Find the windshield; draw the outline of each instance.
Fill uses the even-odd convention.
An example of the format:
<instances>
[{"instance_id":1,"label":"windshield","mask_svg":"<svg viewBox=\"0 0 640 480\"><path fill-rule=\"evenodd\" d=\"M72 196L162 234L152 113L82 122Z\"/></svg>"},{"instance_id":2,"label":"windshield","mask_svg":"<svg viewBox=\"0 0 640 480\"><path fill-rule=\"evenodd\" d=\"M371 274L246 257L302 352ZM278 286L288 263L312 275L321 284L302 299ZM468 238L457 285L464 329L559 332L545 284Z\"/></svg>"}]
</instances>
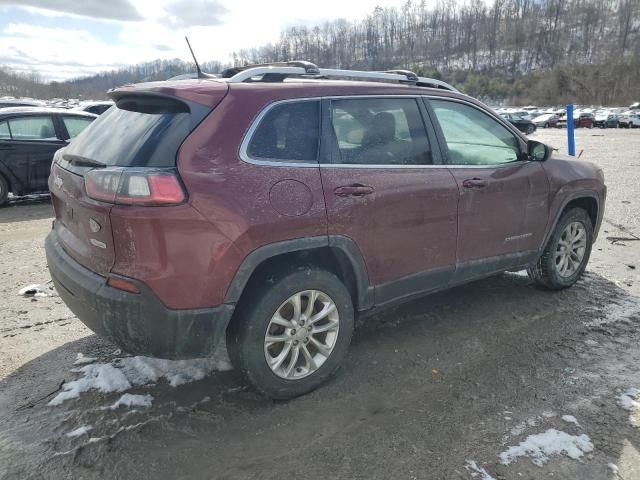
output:
<instances>
[{"instance_id":1,"label":"windshield","mask_svg":"<svg viewBox=\"0 0 640 480\"><path fill-rule=\"evenodd\" d=\"M74 139L64 152L65 156L75 156L94 161L107 166L136 167L174 167L179 146L190 132L194 123L189 107L186 103L170 98L155 96L138 96L120 98L114 107L108 110Z\"/></svg>"}]
</instances>

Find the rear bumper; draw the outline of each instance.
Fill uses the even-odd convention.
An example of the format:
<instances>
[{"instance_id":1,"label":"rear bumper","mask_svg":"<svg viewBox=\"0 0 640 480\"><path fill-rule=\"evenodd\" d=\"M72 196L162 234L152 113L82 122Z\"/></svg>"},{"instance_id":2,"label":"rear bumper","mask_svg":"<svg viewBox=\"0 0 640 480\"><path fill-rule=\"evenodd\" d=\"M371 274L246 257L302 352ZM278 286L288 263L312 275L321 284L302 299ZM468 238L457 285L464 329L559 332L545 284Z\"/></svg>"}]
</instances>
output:
<instances>
[{"instance_id":1,"label":"rear bumper","mask_svg":"<svg viewBox=\"0 0 640 480\"><path fill-rule=\"evenodd\" d=\"M45 247L49 270L59 295L75 315L88 327L97 334L108 339L124 350L130 353L173 359L205 357L211 355L225 335L226 329L235 305L224 304L214 308L175 310L166 308L152 291L142 283L138 285L141 294L132 294L106 286L106 279L82 266L65 252L52 231L47 237Z\"/></svg>"}]
</instances>

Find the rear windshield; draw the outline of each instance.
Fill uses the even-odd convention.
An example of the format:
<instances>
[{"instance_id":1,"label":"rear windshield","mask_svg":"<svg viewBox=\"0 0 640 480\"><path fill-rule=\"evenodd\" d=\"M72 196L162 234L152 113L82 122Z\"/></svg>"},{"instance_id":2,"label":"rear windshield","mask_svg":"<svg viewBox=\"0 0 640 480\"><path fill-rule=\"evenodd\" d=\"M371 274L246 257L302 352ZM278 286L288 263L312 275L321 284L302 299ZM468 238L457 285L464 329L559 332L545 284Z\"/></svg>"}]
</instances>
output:
<instances>
[{"instance_id":1,"label":"rear windshield","mask_svg":"<svg viewBox=\"0 0 640 480\"><path fill-rule=\"evenodd\" d=\"M170 98L151 96L131 96L118 99L114 107L108 110L75 138L65 150L64 155L74 155L93 160L108 166L133 167L174 167L176 163L176 155L179 147L190 132L206 114L200 105L189 104Z\"/></svg>"}]
</instances>

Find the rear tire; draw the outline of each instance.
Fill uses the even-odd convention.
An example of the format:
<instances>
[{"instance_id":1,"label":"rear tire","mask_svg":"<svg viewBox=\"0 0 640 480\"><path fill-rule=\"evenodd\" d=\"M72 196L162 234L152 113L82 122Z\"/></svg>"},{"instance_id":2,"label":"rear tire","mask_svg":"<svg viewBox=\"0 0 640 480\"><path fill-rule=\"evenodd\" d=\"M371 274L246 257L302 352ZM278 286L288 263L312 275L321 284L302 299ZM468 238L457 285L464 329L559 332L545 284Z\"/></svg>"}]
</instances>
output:
<instances>
[{"instance_id":1,"label":"rear tire","mask_svg":"<svg viewBox=\"0 0 640 480\"><path fill-rule=\"evenodd\" d=\"M7 182L1 174L0 176L0 207L4 206L6 203L8 199L9 188Z\"/></svg>"},{"instance_id":2,"label":"rear tire","mask_svg":"<svg viewBox=\"0 0 640 480\"><path fill-rule=\"evenodd\" d=\"M231 360L234 365L257 391L273 399L282 400L293 398L314 390L330 378L340 366L349 347L354 327L354 310L350 294L343 284L334 274L311 265L294 271L274 276L259 284L262 288L241 302L228 329L227 338Z\"/></svg>"},{"instance_id":3,"label":"rear tire","mask_svg":"<svg viewBox=\"0 0 640 480\"><path fill-rule=\"evenodd\" d=\"M527 270L529 277L537 284L552 290L558 290L570 287L581 277L587 265L591 252L593 237L593 226L589 216L583 208L573 208L563 214L557 224L541 256L535 264Z\"/></svg>"},{"instance_id":4,"label":"rear tire","mask_svg":"<svg viewBox=\"0 0 640 480\"><path fill-rule=\"evenodd\" d=\"M526 134L529 135L535 132L536 128L534 125L529 125L526 129Z\"/></svg>"}]
</instances>

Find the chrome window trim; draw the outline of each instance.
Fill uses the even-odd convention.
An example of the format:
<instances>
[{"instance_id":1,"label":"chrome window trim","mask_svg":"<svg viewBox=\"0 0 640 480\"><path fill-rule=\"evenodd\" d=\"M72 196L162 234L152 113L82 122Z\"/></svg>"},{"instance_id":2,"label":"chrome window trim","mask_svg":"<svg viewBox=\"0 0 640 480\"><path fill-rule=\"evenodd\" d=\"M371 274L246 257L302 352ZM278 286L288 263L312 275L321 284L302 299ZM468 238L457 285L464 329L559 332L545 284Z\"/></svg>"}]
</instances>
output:
<instances>
[{"instance_id":1,"label":"chrome window trim","mask_svg":"<svg viewBox=\"0 0 640 480\"><path fill-rule=\"evenodd\" d=\"M414 169L423 169L442 168L446 168L447 166L443 164L431 165L401 165L379 164L320 164L320 168L341 168L339 169L347 168L370 169Z\"/></svg>"},{"instance_id":2,"label":"chrome window trim","mask_svg":"<svg viewBox=\"0 0 640 480\"><path fill-rule=\"evenodd\" d=\"M513 166L524 165L532 162L525 160L518 160L516 161L510 162L491 165L467 165L447 164L446 166L451 169L485 169L489 168L493 169L500 168L504 168Z\"/></svg>"},{"instance_id":3,"label":"chrome window trim","mask_svg":"<svg viewBox=\"0 0 640 480\"><path fill-rule=\"evenodd\" d=\"M266 105L254 119L244 136L239 151L239 156L241 160L252 165L278 167L326 168L330 167L337 168L370 168L403 169L443 168L447 166L443 164L435 165L400 165L378 164L332 164L320 163L318 159L314 162L310 161L279 161L276 159L265 159L253 158L248 155L248 146L254 133L264 116L273 108L284 103L307 101L337 100L371 98L408 98L415 99L417 103L424 95L416 94L417 95L405 94L401 95L387 94L365 95L336 95L316 97L303 97L299 98L278 100Z\"/></svg>"}]
</instances>

